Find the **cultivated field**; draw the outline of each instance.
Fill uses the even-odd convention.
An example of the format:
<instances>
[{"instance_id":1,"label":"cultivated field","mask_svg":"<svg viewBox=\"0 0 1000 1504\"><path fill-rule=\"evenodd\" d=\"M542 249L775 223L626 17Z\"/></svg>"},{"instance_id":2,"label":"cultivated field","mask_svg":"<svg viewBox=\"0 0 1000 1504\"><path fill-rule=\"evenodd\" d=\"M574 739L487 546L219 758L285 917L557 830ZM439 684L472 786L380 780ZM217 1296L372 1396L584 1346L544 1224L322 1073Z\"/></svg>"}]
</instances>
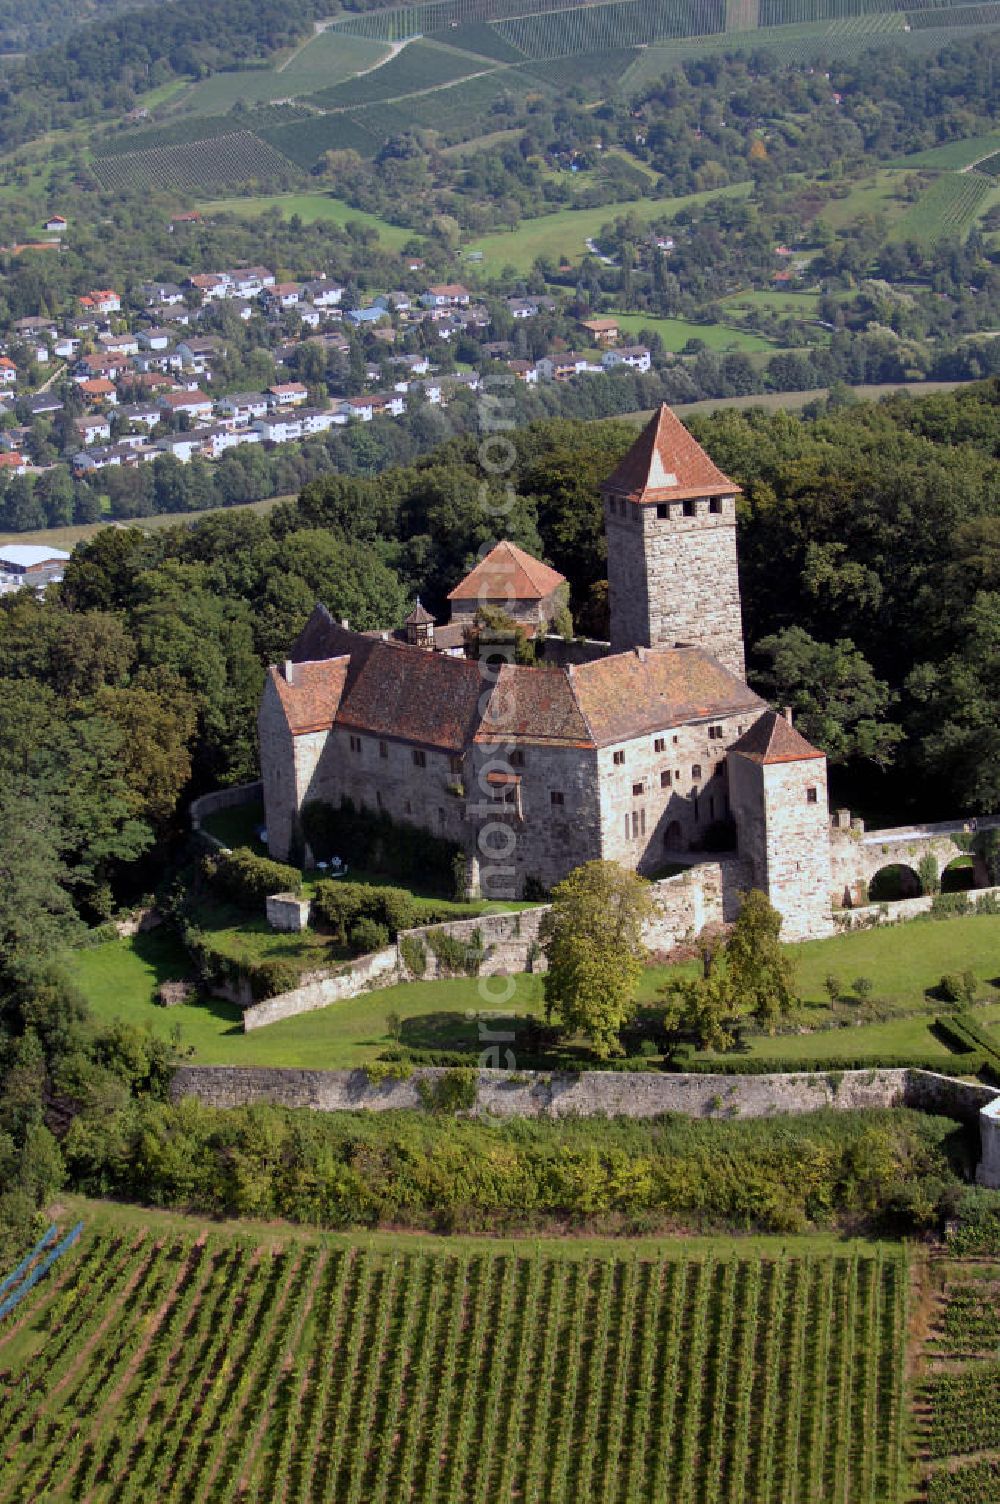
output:
<instances>
[{"instance_id":1,"label":"cultivated field","mask_svg":"<svg viewBox=\"0 0 1000 1504\"><path fill-rule=\"evenodd\" d=\"M92 169L102 186L109 191L125 188L170 188L182 191L205 190L287 175L292 169L291 163L266 142L250 131L240 131L188 144L153 148L94 159Z\"/></svg>"},{"instance_id":2,"label":"cultivated field","mask_svg":"<svg viewBox=\"0 0 1000 1504\"><path fill-rule=\"evenodd\" d=\"M179 106L184 112L206 116L228 112L238 100L252 105L305 95L333 86L364 70L372 68L391 54L388 44L350 35L342 31L325 30L299 50L285 63L269 68L217 73L196 83L186 92Z\"/></svg>"},{"instance_id":3,"label":"cultivated field","mask_svg":"<svg viewBox=\"0 0 1000 1504\"><path fill-rule=\"evenodd\" d=\"M365 211L354 208L343 201L323 193L264 195L247 198L221 199L200 204L201 212L208 216L226 213L249 217L276 210L286 219L298 214L304 222L324 221L343 227L353 222L375 232L387 249L399 249L415 234L413 230L394 225Z\"/></svg>"},{"instance_id":4,"label":"cultivated field","mask_svg":"<svg viewBox=\"0 0 1000 1504\"><path fill-rule=\"evenodd\" d=\"M918 1386L919 1420L916 1439L927 1504L986 1504L1000 1496L1000 1366L996 1360L1000 1336L1000 1266L994 1263L953 1263L938 1267L930 1310L930 1332L923 1346L922 1376Z\"/></svg>"},{"instance_id":5,"label":"cultivated field","mask_svg":"<svg viewBox=\"0 0 1000 1504\"><path fill-rule=\"evenodd\" d=\"M952 141L941 146L914 153L900 159L894 165L901 167L930 168L945 170L962 170L1000 150L1000 133L996 133Z\"/></svg>"},{"instance_id":6,"label":"cultivated field","mask_svg":"<svg viewBox=\"0 0 1000 1504\"><path fill-rule=\"evenodd\" d=\"M988 206L987 201L998 196L996 187L989 177L973 172L943 172L894 225L889 238L895 241L913 241L926 248L946 239L964 240L976 219Z\"/></svg>"},{"instance_id":7,"label":"cultivated field","mask_svg":"<svg viewBox=\"0 0 1000 1504\"><path fill-rule=\"evenodd\" d=\"M533 1504L753 1504L795 1498L815 1504L895 1504L904 1485L904 1368L908 1262L899 1250L862 1245L764 1254L723 1239L716 1254L677 1245L669 1252L533 1244L488 1246L426 1239L255 1238L251 1229L199 1235L167 1218L147 1232L104 1216L0 1329L0 1500L7 1504L39 1500L335 1500L350 1504L485 1504L514 1498Z\"/></svg>"}]
</instances>

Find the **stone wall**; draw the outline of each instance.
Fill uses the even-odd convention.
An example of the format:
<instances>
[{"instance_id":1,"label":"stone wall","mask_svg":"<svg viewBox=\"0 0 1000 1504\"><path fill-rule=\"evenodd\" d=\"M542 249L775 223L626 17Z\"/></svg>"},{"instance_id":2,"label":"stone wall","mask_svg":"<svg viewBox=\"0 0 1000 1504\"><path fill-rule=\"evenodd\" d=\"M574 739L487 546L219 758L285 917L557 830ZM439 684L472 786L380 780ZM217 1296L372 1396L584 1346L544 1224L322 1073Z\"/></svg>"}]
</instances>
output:
<instances>
[{"instance_id":1,"label":"stone wall","mask_svg":"<svg viewBox=\"0 0 1000 1504\"><path fill-rule=\"evenodd\" d=\"M398 957L396 947L392 947L356 959L335 972L319 976L291 991L246 1007L243 1013L243 1026L245 1032L306 1012L323 1008L331 1004L351 998L378 987L387 986L398 979Z\"/></svg>"},{"instance_id":2,"label":"stone wall","mask_svg":"<svg viewBox=\"0 0 1000 1504\"><path fill-rule=\"evenodd\" d=\"M918 898L894 901L886 904L875 904L837 911L835 918L836 928L846 930L864 928L876 925L897 923L912 919L931 910L935 900L935 895L926 895ZM992 896L1000 899L1000 887L969 890L970 910L981 897Z\"/></svg>"},{"instance_id":3,"label":"stone wall","mask_svg":"<svg viewBox=\"0 0 1000 1504\"><path fill-rule=\"evenodd\" d=\"M669 1111L693 1117L753 1118L802 1114L823 1109L852 1110L909 1106L974 1122L983 1108L1000 1099L998 1091L921 1070L888 1070L741 1076L593 1071L576 1075L479 1070L475 1113L493 1117L616 1116L647 1119ZM404 1080L370 1081L365 1070L321 1071L271 1068L180 1066L171 1087L175 1099L189 1095L215 1107L229 1108L263 1102L322 1111L418 1109L422 1107L417 1082L437 1079L446 1072L433 1068L417 1069Z\"/></svg>"},{"instance_id":4,"label":"stone wall","mask_svg":"<svg viewBox=\"0 0 1000 1504\"><path fill-rule=\"evenodd\" d=\"M254 803L262 799L264 790L262 781L256 781L215 791L201 796L192 801L189 807L189 814L192 830L203 833L206 839L221 847L222 843L202 830L202 823L205 817L222 810Z\"/></svg>"},{"instance_id":5,"label":"stone wall","mask_svg":"<svg viewBox=\"0 0 1000 1504\"><path fill-rule=\"evenodd\" d=\"M986 1188L1000 1189L1000 1096L982 1108L980 1115L980 1128L982 1151L981 1161L977 1170L977 1182Z\"/></svg>"},{"instance_id":6,"label":"stone wall","mask_svg":"<svg viewBox=\"0 0 1000 1504\"><path fill-rule=\"evenodd\" d=\"M402 958L402 941L419 940L424 946L426 964L423 979L430 980L442 974L438 960L426 939L432 930L441 930L451 937L469 945L475 944L475 934L479 932L486 952L478 974L484 976L510 976L529 970L544 970L546 958L537 951L540 926L548 905L514 913L486 914L475 918L416 928L400 933L400 970L407 975Z\"/></svg>"}]
</instances>

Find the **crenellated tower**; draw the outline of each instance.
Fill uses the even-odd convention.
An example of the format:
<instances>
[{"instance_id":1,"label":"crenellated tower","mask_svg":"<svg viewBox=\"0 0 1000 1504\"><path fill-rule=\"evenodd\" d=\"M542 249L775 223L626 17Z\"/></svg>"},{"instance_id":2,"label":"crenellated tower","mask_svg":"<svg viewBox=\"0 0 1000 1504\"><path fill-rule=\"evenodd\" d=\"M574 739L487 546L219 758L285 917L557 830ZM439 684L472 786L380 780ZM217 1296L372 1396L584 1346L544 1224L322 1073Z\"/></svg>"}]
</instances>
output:
<instances>
[{"instance_id":1,"label":"crenellated tower","mask_svg":"<svg viewBox=\"0 0 1000 1504\"><path fill-rule=\"evenodd\" d=\"M692 645L704 649L741 678L746 676L736 546L736 498L740 488L720 471L668 407L663 404L602 488L608 559L612 652L638 647Z\"/></svg>"}]
</instances>

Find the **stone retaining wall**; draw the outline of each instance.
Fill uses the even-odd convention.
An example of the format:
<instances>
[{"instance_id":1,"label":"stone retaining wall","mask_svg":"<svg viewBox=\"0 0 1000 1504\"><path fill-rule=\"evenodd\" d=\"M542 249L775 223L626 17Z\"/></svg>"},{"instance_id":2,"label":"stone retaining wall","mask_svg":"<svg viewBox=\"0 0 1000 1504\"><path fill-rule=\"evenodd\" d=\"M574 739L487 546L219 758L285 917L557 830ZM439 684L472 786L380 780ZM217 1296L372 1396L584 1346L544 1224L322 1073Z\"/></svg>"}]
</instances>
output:
<instances>
[{"instance_id":1,"label":"stone retaining wall","mask_svg":"<svg viewBox=\"0 0 1000 1504\"><path fill-rule=\"evenodd\" d=\"M221 810L254 803L263 799L263 783L258 780L253 782L219 790L201 796L190 802L189 811L192 831L201 833L204 839L221 849L225 849L223 843L203 829L203 821L205 817Z\"/></svg>"},{"instance_id":2,"label":"stone retaining wall","mask_svg":"<svg viewBox=\"0 0 1000 1504\"><path fill-rule=\"evenodd\" d=\"M883 904L871 904L851 909L835 911L835 922L838 930L847 930L909 920L930 911L937 895L925 895L917 898L893 901ZM1000 887L969 889L970 913L981 897L991 895L1000 898Z\"/></svg>"},{"instance_id":3,"label":"stone retaining wall","mask_svg":"<svg viewBox=\"0 0 1000 1504\"><path fill-rule=\"evenodd\" d=\"M244 1008L243 1025L245 1032L306 1012L323 1008L333 1003L355 997L376 987L388 985L398 977L398 958L396 946L392 946L383 950L362 956L331 973L319 976L295 989Z\"/></svg>"},{"instance_id":4,"label":"stone retaining wall","mask_svg":"<svg viewBox=\"0 0 1000 1504\"><path fill-rule=\"evenodd\" d=\"M754 1118L811 1112L822 1109L853 1110L907 1106L974 1122L983 1108L1000 1099L1000 1092L932 1072L896 1069L826 1073L796 1073L744 1076L593 1071L576 1074L479 1070L475 1113L496 1117L618 1116L647 1119L670 1111L694 1117ZM174 1074L173 1098L192 1096L212 1106L227 1108L260 1102L325 1111L418 1109L422 1105L416 1085L422 1079L433 1080L446 1073L438 1068L418 1068L404 1080L370 1081L365 1070L321 1071L273 1068L183 1066Z\"/></svg>"}]
</instances>

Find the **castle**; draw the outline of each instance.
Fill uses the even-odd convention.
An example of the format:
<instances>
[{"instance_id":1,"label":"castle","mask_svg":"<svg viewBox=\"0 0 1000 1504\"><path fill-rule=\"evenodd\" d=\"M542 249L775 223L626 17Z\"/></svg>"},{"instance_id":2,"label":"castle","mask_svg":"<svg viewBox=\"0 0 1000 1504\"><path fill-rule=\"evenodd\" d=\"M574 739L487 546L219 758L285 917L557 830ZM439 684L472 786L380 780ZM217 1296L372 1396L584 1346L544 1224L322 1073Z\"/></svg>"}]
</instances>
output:
<instances>
[{"instance_id":1,"label":"castle","mask_svg":"<svg viewBox=\"0 0 1000 1504\"><path fill-rule=\"evenodd\" d=\"M602 487L611 617L610 644L577 645L546 637L541 667L467 657L463 645L477 606L499 606L529 633L536 633L566 600L563 578L510 543L501 543L451 592L452 621L440 628L419 604L400 633L359 633L317 606L283 666L270 668L258 714L269 850L282 859L293 849L301 808L312 799L378 810L457 844L466 854L469 887L493 897L517 897L531 879L548 888L588 859L609 858L649 876L703 851L735 850L747 879L768 893L791 940L831 932L832 880L826 758L746 685L736 546L736 487L663 405Z\"/></svg>"}]
</instances>

